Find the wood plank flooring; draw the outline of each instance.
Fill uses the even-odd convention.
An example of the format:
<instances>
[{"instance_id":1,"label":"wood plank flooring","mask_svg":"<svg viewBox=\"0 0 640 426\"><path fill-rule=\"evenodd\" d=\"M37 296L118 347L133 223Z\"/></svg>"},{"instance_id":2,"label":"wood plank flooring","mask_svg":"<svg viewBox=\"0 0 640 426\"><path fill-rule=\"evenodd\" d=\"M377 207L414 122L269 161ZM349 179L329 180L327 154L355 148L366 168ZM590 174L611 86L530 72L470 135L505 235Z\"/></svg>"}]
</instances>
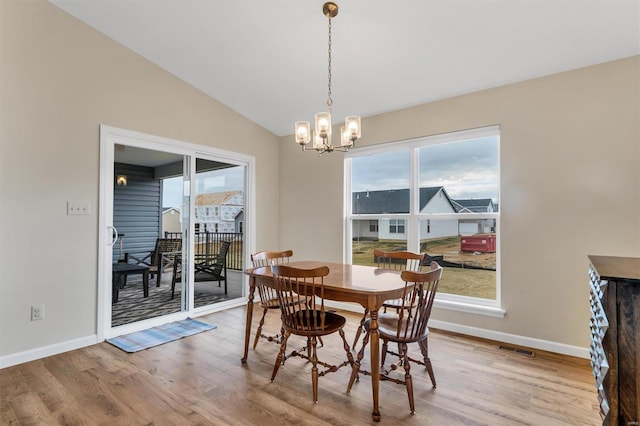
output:
<instances>
[{"instance_id":1,"label":"wood plank flooring","mask_svg":"<svg viewBox=\"0 0 640 426\"><path fill-rule=\"evenodd\" d=\"M278 346L262 339L255 351L250 350L248 364L242 365L245 307L197 318L218 325L217 329L133 354L128 354L105 342L97 345L0 370L0 418L3 425L151 425L372 425L370 377L362 376L349 394L345 392L350 372L348 367L319 378L319 404L312 403L310 367L302 358L291 358L281 368L274 384L269 381ZM432 389L425 369L412 365L417 414L410 415L405 387L391 382L380 382L382 425L601 425L593 379L587 360L538 351L533 358L498 349L498 343L432 330L429 349L439 387ZM344 357L339 336L325 337L325 347L319 349L319 357L332 363ZM339 312L348 317L347 337L351 342L360 316L347 312ZM270 311L265 329L278 330L278 315ZM304 341L291 337L289 348L302 346ZM256 310L253 319L257 323L260 313ZM362 366L368 369L368 355ZM418 357L418 347L412 351Z\"/></svg>"}]
</instances>

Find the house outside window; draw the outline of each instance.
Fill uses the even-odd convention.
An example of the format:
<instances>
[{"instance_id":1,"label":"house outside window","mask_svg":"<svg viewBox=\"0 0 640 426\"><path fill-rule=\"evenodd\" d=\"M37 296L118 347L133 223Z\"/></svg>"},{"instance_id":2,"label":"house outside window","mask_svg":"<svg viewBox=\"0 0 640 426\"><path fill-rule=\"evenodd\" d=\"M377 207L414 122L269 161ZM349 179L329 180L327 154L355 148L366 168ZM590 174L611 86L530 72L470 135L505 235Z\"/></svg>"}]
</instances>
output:
<instances>
[{"instance_id":1,"label":"house outside window","mask_svg":"<svg viewBox=\"0 0 640 426\"><path fill-rule=\"evenodd\" d=\"M199 194L195 197L196 210L202 213L206 212L206 216L202 216L197 219L201 222L208 232L222 233L225 232L236 232L237 222L237 215L243 210L244 200L243 192L240 190L229 190L231 191L207 192Z\"/></svg>"},{"instance_id":2,"label":"house outside window","mask_svg":"<svg viewBox=\"0 0 640 426\"><path fill-rule=\"evenodd\" d=\"M499 126L483 128L353 149L345 156L345 170L348 192L345 202L348 206L347 237L345 244L346 261L355 264L373 265L372 249L383 247L387 250L405 250L424 253L447 268L439 287L437 300L472 304L490 309L499 308L499 230Z\"/></svg>"}]
</instances>

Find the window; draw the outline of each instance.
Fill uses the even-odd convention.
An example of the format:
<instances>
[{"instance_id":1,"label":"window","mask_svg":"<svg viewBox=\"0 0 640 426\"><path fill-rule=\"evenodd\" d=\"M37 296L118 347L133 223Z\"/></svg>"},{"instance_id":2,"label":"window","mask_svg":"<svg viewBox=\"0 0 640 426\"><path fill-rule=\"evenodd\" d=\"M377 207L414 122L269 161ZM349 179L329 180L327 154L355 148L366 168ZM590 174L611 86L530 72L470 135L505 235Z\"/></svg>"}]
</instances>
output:
<instances>
[{"instance_id":1,"label":"window","mask_svg":"<svg viewBox=\"0 0 640 426\"><path fill-rule=\"evenodd\" d=\"M425 253L446 266L447 271L439 286L438 300L470 303L479 306L499 307L499 210L499 127L490 127L353 149L345 157L345 173L348 178L348 222L346 250L347 260L354 264L374 265L372 251L377 248L388 250L406 250Z\"/></svg>"},{"instance_id":2,"label":"window","mask_svg":"<svg viewBox=\"0 0 640 426\"><path fill-rule=\"evenodd\" d=\"M405 233L405 229L404 220L395 220L395 219L389 221L389 233L398 234L403 234Z\"/></svg>"}]
</instances>

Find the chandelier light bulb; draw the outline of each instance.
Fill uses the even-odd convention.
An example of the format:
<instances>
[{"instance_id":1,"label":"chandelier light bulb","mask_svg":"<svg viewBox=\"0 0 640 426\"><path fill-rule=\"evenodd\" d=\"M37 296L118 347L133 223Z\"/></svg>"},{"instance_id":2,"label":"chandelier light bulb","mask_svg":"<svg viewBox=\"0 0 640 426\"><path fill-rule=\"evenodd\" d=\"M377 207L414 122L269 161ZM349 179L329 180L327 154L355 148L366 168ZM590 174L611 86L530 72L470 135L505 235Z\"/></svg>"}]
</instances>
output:
<instances>
[{"instance_id":1,"label":"chandelier light bulb","mask_svg":"<svg viewBox=\"0 0 640 426\"><path fill-rule=\"evenodd\" d=\"M341 146L346 147L350 147L353 145L351 141L350 131L346 129L343 125L340 132L341 136Z\"/></svg>"},{"instance_id":2,"label":"chandelier light bulb","mask_svg":"<svg viewBox=\"0 0 640 426\"><path fill-rule=\"evenodd\" d=\"M304 147L304 146L310 142L310 123L307 121L297 121L294 127L296 142Z\"/></svg>"}]
</instances>

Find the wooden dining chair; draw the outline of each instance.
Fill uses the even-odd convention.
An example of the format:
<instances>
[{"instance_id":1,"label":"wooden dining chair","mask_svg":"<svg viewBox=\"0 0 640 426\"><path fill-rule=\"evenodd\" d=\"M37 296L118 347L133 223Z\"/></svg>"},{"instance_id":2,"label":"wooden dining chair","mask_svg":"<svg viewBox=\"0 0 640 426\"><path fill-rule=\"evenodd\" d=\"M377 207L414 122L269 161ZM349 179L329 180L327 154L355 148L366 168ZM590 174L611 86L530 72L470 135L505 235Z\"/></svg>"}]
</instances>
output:
<instances>
[{"instance_id":1,"label":"wooden dining chair","mask_svg":"<svg viewBox=\"0 0 640 426\"><path fill-rule=\"evenodd\" d=\"M406 251L384 251L375 249L373 253L375 262L377 263L377 267L381 269L402 270L407 270L417 272L422 271L422 266L427 258L427 254L419 254ZM365 309L355 336L352 347L355 349L362 332L364 323L368 317L369 310ZM384 313L390 308L397 310L403 302L399 300L391 300L383 304Z\"/></svg>"},{"instance_id":2,"label":"wooden dining chair","mask_svg":"<svg viewBox=\"0 0 640 426\"><path fill-rule=\"evenodd\" d=\"M259 339L262 338L272 342L281 343L283 332L281 327L280 333L275 335L266 335L262 334L262 330L267 312L270 310L280 310L277 294L274 288L268 286L258 285L257 288L260 299L260 307L264 310L258 326L253 346L254 351L256 349ZM290 259L293 255L293 250L286 250L284 251L263 251L251 255L252 264L254 268L263 267L268 267L272 265L277 265L288 264Z\"/></svg>"},{"instance_id":3,"label":"wooden dining chair","mask_svg":"<svg viewBox=\"0 0 640 426\"><path fill-rule=\"evenodd\" d=\"M318 377L337 370L341 367L347 365L353 366L354 360L343 330L347 318L325 309L324 298L324 277L329 274L329 268L325 266L309 269L302 269L284 265L272 265L271 269L274 277L274 284L281 312L284 335L271 377L271 382L273 382L285 356L287 341L291 334L307 337L307 354L295 353L312 363L312 377L313 401L318 403ZM339 332L348 361L338 365L330 365L317 359L317 338ZM327 369L319 373L318 364Z\"/></svg>"},{"instance_id":4,"label":"wooden dining chair","mask_svg":"<svg viewBox=\"0 0 640 426\"><path fill-rule=\"evenodd\" d=\"M378 316L379 336L383 343L381 364L384 368L387 353L388 343L393 342L397 343L400 349L398 362L392 365L390 369L381 373L380 379L392 381L406 386L411 415L415 413L415 408L412 377L410 373L410 362L414 362L425 366L431 380L433 388L437 386L431 362L428 353L428 323L438 285L442 275L442 268L435 262L431 262L431 271L425 272L402 271L401 277L405 282L405 289L401 307L395 312L383 313ZM349 393L360 371L361 364L370 335L370 319L367 319L364 324L365 334L362 347L353 366L352 372L347 389ZM422 361L410 358L408 352L408 343L418 343L423 357ZM404 368L404 380L389 376L399 365Z\"/></svg>"}]
</instances>

